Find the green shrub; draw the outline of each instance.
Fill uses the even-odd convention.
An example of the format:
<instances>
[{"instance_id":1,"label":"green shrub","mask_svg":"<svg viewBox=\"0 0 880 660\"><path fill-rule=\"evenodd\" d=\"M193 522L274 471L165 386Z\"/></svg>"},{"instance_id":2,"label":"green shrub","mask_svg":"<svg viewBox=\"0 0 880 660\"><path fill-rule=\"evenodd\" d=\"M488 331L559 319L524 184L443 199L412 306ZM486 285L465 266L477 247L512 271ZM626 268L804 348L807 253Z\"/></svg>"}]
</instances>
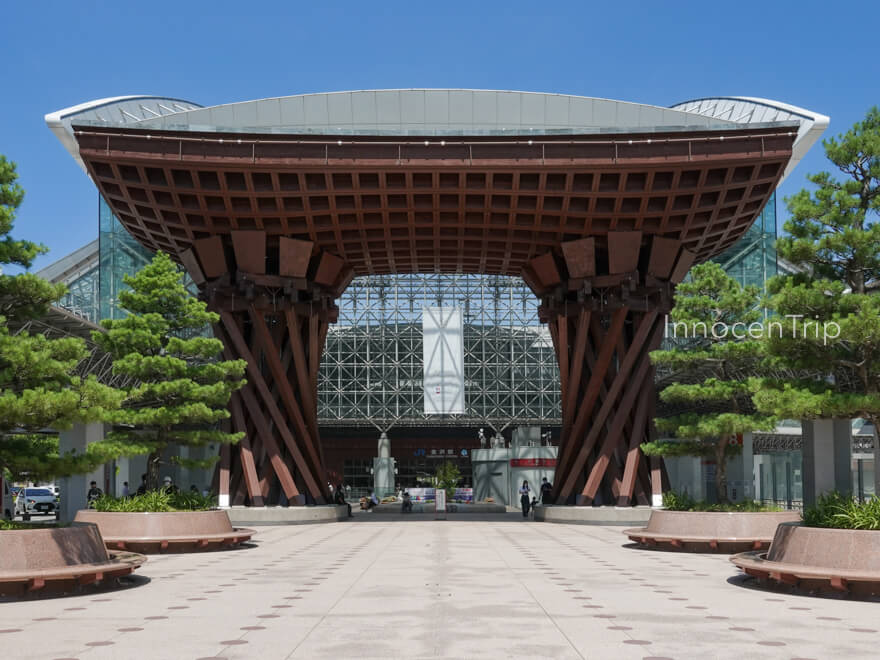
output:
<instances>
[{"instance_id":1,"label":"green shrub","mask_svg":"<svg viewBox=\"0 0 880 660\"><path fill-rule=\"evenodd\" d=\"M446 461L438 466L434 477L434 484L436 488L444 489L446 493L447 501L451 500L459 483L461 476L459 468L454 463Z\"/></svg>"},{"instance_id":2,"label":"green shrub","mask_svg":"<svg viewBox=\"0 0 880 660\"><path fill-rule=\"evenodd\" d=\"M811 527L819 527L845 529L880 530L880 497L874 496L861 503L851 496L842 494L838 492L832 492L818 497L816 504L805 509L802 516L805 525Z\"/></svg>"},{"instance_id":3,"label":"green shrub","mask_svg":"<svg viewBox=\"0 0 880 660\"><path fill-rule=\"evenodd\" d=\"M218 507L216 499L213 495L203 495L199 493L191 491L181 491L171 495L171 506L177 510L191 510L195 511L208 510Z\"/></svg>"},{"instance_id":4,"label":"green shrub","mask_svg":"<svg viewBox=\"0 0 880 660\"><path fill-rule=\"evenodd\" d=\"M746 501L739 503L711 503L701 500L696 500L686 493L678 493L674 491L668 491L663 494L663 507L668 510L673 511L731 512L774 512L783 510L778 507L754 501Z\"/></svg>"},{"instance_id":5,"label":"green shrub","mask_svg":"<svg viewBox=\"0 0 880 660\"><path fill-rule=\"evenodd\" d=\"M94 509L103 512L158 512L181 511L197 511L208 510L216 507L216 500L211 496L204 496L198 493L190 492L183 492L169 493L163 490L148 491L144 494L118 498L108 495L103 495L94 502Z\"/></svg>"},{"instance_id":6,"label":"green shrub","mask_svg":"<svg viewBox=\"0 0 880 660\"><path fill-rule=\"evenodd\" d=\"M53 528L66 527L69 523L42 523L36 524L0 519L0 531L9 530L17 530L36 529Z\"/></svg>"},{"instance_id":7,"label":"green shrub","mask_svg":"<svg viewBox=\"0 0 880 660\"><path fill-rule=\"evenodd\" d=\"M668 491L663 493L662 498L662 503L664 508L671 511L691 511L696 501L686 493L680 493L673 491Z\"/></svg>"}]
</instances>

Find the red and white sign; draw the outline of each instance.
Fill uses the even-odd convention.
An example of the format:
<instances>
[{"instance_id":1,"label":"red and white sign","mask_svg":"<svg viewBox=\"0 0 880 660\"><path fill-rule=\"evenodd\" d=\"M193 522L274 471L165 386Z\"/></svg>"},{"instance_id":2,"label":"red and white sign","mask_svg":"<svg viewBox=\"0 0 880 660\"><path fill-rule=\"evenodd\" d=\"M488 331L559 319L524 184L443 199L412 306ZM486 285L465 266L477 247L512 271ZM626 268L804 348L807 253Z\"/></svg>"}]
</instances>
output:
<instances>
[{"instance_id":1,"label":"red and white sign","mask_svg":"<svg viewBox=\"0 0 880 660\"><path fill-rule=\"evenodd\" d=\"M510 467L519 468L546 467L550 467L555 468L557 463L557 458L519 458L517 459L510 459Z\"/></svg>"}]
</instances>

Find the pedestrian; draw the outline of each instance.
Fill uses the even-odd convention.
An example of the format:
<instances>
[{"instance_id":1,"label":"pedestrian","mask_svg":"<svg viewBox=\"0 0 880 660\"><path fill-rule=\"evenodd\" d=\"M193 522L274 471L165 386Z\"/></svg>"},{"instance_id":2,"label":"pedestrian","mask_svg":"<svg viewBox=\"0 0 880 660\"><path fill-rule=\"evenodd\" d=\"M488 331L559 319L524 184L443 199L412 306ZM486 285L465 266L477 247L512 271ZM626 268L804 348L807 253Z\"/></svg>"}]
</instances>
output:
<instances>
[{"instance_id":1,"label":"pedestrian","mask_svg":"<svg viewBox=\"0 0 880 660\"><path fill-rule=\"evenodd\" d=\"M402 499L402 513L412 513L413 509L412 500L409 491L404 491Z\"/></svg>"},{"instance_id":2,"label":"pedestrian","mask_svg":"<svg viewBox=\"0 0 880 660\"><path fill-rule=\"evenodd\" d=\"M128 497L130 496L130 492L129 485L127 481L123 481L122 492L122 497Z\"/></svg>"},{"instance_id":3,"label":"pedestrian","mask_svg":"<svg viewBox=\"0 0 880 660\"><path fill-rule=\"evenodd\" d=\"M521 501L521 505L523 518L528 518L529 511L530 505L530 490L529 485L527 480L524 480L522 486L519 490Z\"/></svg>"},{"instance_id":4,"label":"pedestrian","mask_svg":"<svg viewBox=\"0 0 880 660\"><path fill-rule=\"evenodd\" d=\"M335 503L338 505L344 505L347 507L348 517L353 517L351 505L346 501L344 491L342 484L339 484L335 491Z\"/></svg>"},{"instance_id":5,"label":"pedestrian","mask_svg":"<svg viewBox=\"0 0 880 660\"><path fill-rule=\"evenodd\" d=\"M177 493L179 490L175 484L174 486L171 476L166 476L163 481L163 485L162 490L169 494Z\"/></svg>"},{"instance_id":6,"label":"pedestrian","mask_svg":"<svg viewBox=\"0 0 880 660\"><path fill-rule=\"evenodd\" d=\"M370 511L379 504L379 500L377 496L373 490L368 499L367 504L367 510Z\"/></svg>"},{"instance_id":7,"label":"pedestrian","mask_svg":"<svg viewBox=\"0 0 880 660\"><path fill-rule=\"evenodd\" d=\"M103 494L102 490L97 487L96 481L90 481L90 488L87 493L87 499L90 508L96 500L100 498Z\"/></svg>"},{"instance_id":8,"label":"pedestrian","mask_svg":"<svg viewBox=\"0 0 880 660\"><path fill-rule=\"evenodd\" d=\"M136 492L137 495L144 495L147 490L147 474L142 474L141 479L141 483L138 488Z\"/></svg>"},{"instance_id":9,"label":"pedestrian","mask_svg":"<svg viewBox=\"0 0 880 660\"><path fill-rule=\"evenodd\" d=\"M544 477L540 488L541 496L541 504L546 506L551 503L552 495L552 491L553 487L546 477Z\"/></svg>"}]
</instances>

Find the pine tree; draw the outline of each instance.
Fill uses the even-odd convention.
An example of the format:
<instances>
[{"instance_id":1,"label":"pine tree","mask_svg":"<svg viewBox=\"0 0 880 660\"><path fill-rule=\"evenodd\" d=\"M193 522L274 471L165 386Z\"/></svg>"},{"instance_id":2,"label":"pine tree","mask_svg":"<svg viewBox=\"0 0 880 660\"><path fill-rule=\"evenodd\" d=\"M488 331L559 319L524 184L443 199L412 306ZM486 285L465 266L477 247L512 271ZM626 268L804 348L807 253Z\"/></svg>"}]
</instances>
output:
<instances>
[{"instance_id":1,"label":"pine tree","mask_svg":"<svg viewBox=\"0 0 880 660\"><path fill-rule=\"evenodd\" d=\"M678 347L651 352L651 360L657 366L671 371L682 381L671 384L660 392L660 399L666 404L684 409L680 414L655 420L658 430L672 433L676 440L645 443L641 449L648 455L671 456L688 455L714 457L716 464L715 481L718 501L727 502L726 464L728 457L741 449L735 441L738 434L757 430L774 428L774 419L755 412L750 399L754 386L752 376L761 359L761 342L754 338L761 335L759 292L754 286L743 287L713 261L692 268L690 279L677 285L674 309L670 313L674 335L680 340Z\"/></svg>"},{"instance_id":2,"label":"pine tree","mask_svg":"<svg viewBox=\"0 0 880 660\"><path fill-rule=\"evenodd\" d=\"M121 448L112 442L95 443L84 453L59 454L58 439L54 432L68 428L73 424L100 421L106 413L119 405L123 393L100 384L93 376L82 380L76 374L77 365L89 356L84 340L77 338L51 339L22 329L27 321L45 316L51 304L67 292L63 285L54 285L33 274L25 272L17 275L0 274L0 470L6 470L15 478L41 479L86 472L120 454ZM0 154L0 264L29 268L34 258L48 250L44 246L10 237L17 211L24 198L24 190L18 185L15 165Z\"/></svg>"},{"instance_id":3,"label":"pine tree","mask_svg":"<svg viewBox=\"0 0 880 660\"><path fill-rule=\"evenodd\" d=\"M806 177L814 186L813 190L804 189L785 200L791 216L783 226L787 234L777 242L778 254L799 268L797 274L777 277L769 283L770 306L780 318L778 330L768 332L767 351L774 364L788 369L815 374L813 379L766 381L754 400L759 409L787 418L867 418L877 430L880 419L880 238L880 110L875 107L847 132L824 142L826 157L843 176L839 178L826 171ZM880 448L875 437L875 456L880 460ZM875 470L875 477L880 486L880 470Z\"/></svg>"},{"instance_id":4,"label":"pine tree","mask_svg":"<svg viewBox=\"0 0 880 660\"><path fill-rule=\"evenodd\" d=\"M207 311L205 303L192 296L184 286L182 274L167 254L160 252L136 275L123 278L130 289L119 294L119 305L129 313L122 319L101 321L106 333L94 332L94 340L112 356L114 373L127 376L137 383L128 389L123 408L109 417L116 427L109 437L126 443L141 453L148 453L147 488L158 488L159 467L163 451L171 444L183 446L203 446L213 443L236 443L243 435L239 433L229 433L218 428L220 422L230 416L226 408L232 393L244 384L243 376L246 364L243 360L223 361L217 358L224 348L219 340L198 335L220 319L217 314ZM205 466L206 462L175 460L192 467Z\"/></svg>"}]
</instances>

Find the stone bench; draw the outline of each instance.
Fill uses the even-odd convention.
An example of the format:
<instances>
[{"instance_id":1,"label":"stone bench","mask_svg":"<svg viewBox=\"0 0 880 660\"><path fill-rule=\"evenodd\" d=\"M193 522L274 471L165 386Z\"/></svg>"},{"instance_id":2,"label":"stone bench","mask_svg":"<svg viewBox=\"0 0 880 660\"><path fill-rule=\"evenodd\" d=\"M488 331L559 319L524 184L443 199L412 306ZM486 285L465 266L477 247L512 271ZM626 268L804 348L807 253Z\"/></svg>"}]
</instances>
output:
<instances>
[{"instance_id":1,"label":"stone bench","mask_svg":"<svg viewBox=\"0 0 880 660\"><path fill-rule=\"evenodd\" d=\"M768 552L751 551L735 555L730 560L747 574L764 581L787 585L807 590L844 592L856 595L880 595L880 530L855 530L808 527L798 523L788 523L779 525Z\"/></svg>"},{"instance_id":2,"label":"stone bench","mask_svg":"<svg viewBox=\"0 0 880 660\"><path fill-rule=\"evenodd\" d=\"M0 531L0 596L18 596L36 592L69 592L83 586L107 581L129 574L147 560L143 555L130 552L108 552L96 525L75 523L68 527Z\"/></svg>"},{"instance_id":3,"label":"stone bench","mask_svg":"<svg viewBox=\"0 0 880 660\"><path fill-rule=\"evenodd\" d=\"M793 511L777 512L701 512L653 510L646 527L623 530L625 534L633 541L642 546L694 552L708 552L731 553L768 548L779 524L800 520L799 514Z\"/></svg>"},{"instance_id":4,"label":"stone bench","mask_svg":"<svg viewBox=\"0 0 880 660\"><path fill-rule=\"evenodd\" d=\"M225 510L163 512L100 512L92 510L79 510L74 521L93 523L97 525L107 547L122 550L127 550L149 554L160 553L208 551L233 547L250 539L255 532L250 529L233 527Z\"/></svg>"}]
</instances>

